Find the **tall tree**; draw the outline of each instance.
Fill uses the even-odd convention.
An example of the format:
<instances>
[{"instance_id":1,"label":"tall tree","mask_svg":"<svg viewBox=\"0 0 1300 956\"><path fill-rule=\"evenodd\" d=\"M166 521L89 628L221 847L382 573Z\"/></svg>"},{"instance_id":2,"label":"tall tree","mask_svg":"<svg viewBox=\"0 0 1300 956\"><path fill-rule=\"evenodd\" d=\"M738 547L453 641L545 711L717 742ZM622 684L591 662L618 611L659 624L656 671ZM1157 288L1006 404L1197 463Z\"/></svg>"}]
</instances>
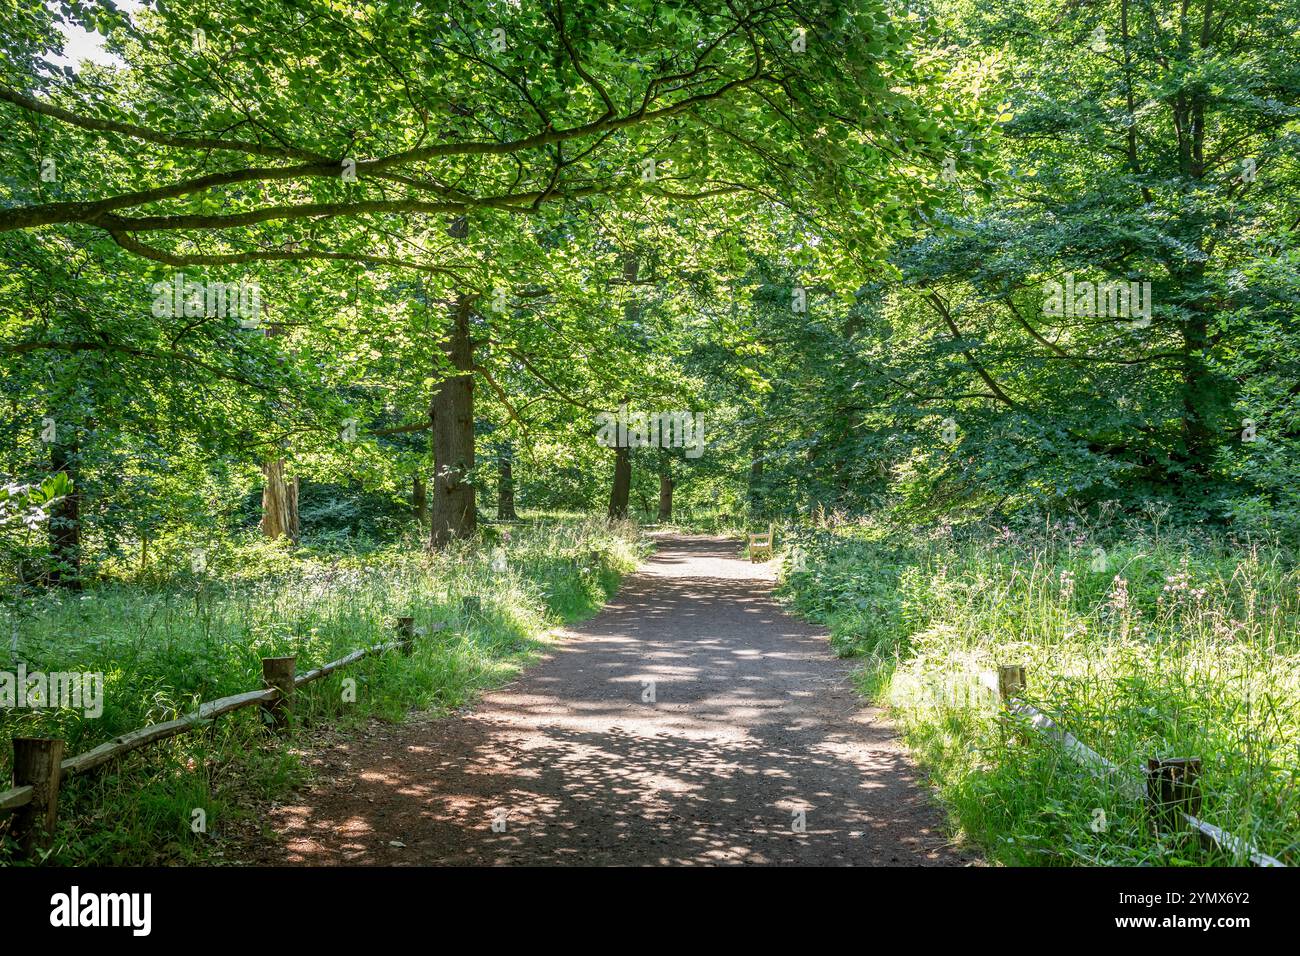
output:
<instances>
[{"instance_id":1,"label":"tall tree","mask_svg":"<svg viewBox=\"0 0 1300 956\"><path fill-rule=\"evenodd\" d=\"M609 520L619 520L628 517L629 494L631 490L632 472L629 447L622 445L615 447L614 468L608 510Z\"/></svg>"}]
</instances>

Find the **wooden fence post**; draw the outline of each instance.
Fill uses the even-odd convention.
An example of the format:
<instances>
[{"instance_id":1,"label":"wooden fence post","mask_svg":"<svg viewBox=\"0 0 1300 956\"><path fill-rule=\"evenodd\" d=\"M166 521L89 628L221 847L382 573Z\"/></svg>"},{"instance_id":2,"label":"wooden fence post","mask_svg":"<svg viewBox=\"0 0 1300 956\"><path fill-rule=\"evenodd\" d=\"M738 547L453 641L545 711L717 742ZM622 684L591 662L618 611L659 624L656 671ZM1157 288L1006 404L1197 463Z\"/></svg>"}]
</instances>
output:
<instances>
[{"instance_id":1,"label":"wooden fence post","mask_svg":"<svg viewBox=\"0 0 1300 956\"><path fill-rule=\"evenodd\" d=\"M1201 758L1149 758L1147 764L1147 791L1158 829L1177 830L1182 824L1181 813L1199 817L1202 799L1199 780Z\"/></svg>"},{"instance_id":2,"label":"wooden fence post","mask_svg":"<svg viewBox=\"0 0 1300 956\"><path fill-rule=\"evenodd\" d=\"M1026 668L1022 665L1000 665L998 669L998 685L999 695L1004 705L1024 691L1027 685L1026 680Z\"/></svg>"},{"instance_id":3,"label":"wooden fence post","mask_svg":"<svg viewBox=\"0 0 1300 956\"><path fill-rule=\"evenodd\" d=\"M272 726L278 729L284 729L292 710L295 681L296 658L292 656L262 659L264 683L267 688L273 688L280 691L275 698L262 704L261 710Z\"/></svg>"},{"instance_id":4,"label":"wooden fence post","mask_svg":"<svg viewBox=\"0 0 1300 956\"><path fill-rule=\"evenodd\" d=\"M404 656L411 656L414 648L414 617L409 616L397 617L396 627Z\"/></svg>"},{"instance_id":5,"label":"wooden fence post","mask_svg":"<svg viewBox=\"0 0 1300 956\"><path fill-rule=\"evenodd\" d=\"M53 838L57 815L57 804L64 747L62 739L17 737L13 739L13 773L15 786L33 786L33 796L30 803L16 811L12 829L24 856L31 856L35 850L48 848Z\"/></svg>"}]
</instances>

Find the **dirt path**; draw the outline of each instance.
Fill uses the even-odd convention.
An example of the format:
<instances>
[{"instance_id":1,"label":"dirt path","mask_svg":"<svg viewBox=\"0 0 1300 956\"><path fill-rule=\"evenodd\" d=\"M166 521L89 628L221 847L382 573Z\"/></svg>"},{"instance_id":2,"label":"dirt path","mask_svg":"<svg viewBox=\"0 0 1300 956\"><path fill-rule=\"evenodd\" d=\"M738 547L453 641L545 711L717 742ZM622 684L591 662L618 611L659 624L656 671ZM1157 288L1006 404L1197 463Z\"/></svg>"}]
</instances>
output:
<instances>
[{"instance_id":1,"label":"dirt path","mask_svg":"<svg viewBox=\"0 0 1300 956\"><path fill-rule=\"evenodd\" d=\"M719 538L662 538L659 550L596 617L570 630L548 658L510 685L487 695L471 715L414 722L332 747L316 757L326 771L302 804L277 807L267 821L283 840L260 849L258 862L312 864L844 864L961 865L971 859L946 845L942 821L879 712L861 708L847 678L852 665L834 658L821 631L785 614L770 597L771 571L738 557L736 542ZM796 811L804 812L804 832L797 832Z\"/></svg>"}]
</instances>

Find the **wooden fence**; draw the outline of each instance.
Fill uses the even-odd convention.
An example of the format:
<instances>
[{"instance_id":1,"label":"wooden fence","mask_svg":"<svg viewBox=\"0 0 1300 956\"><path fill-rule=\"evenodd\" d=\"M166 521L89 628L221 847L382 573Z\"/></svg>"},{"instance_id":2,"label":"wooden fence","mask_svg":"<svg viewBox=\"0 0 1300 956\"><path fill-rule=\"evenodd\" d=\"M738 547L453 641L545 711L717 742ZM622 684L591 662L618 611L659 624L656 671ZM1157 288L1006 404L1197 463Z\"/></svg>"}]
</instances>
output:
<instances>
[{"instance_id":1,"label":"wooden fence","mask_svg":"<svg viewBox=\"0 0 1300 956\"><path fill-rule=\"evenodd\" d=\"M1008 712L1024 718L1027 726L1053 740L1091 775L1111 780L1127 798L1148 803L1156 828L1173 829L1184 825L1197 832L1201 839L1261 867L1285 867L1280 861L1260 851L1247 842L1199 818L1202 799L1199 779L1201 763L1200 757L1170 758L1148 758L1144 781L1099 754L1060 727L1049 717L1034 707L1018 699L1026 686L1026 671L1022 665L1002 665L996 675L980 675L984 684L997 692Z\"/></svg>"},{"instance_id":2,"label":"wooden fence","mask_svg":"<svg viewBox=\"0 0 1300 956\"><path fill-rule=\"evenodd\" d=\"M355 651L301 675L295 673L295 656L262 659L264 688L203 703L194 711L177 719L131 731L79 755L64 759L64 741L54 738L14 738L13 788L0 792L0 813L15 812L12 830L23 856L30 856L37 850L49 847L56 826L59 789L64 778L91 770L127 753L198 728L210 719L256 704L260 705L267 724L281 730L287 725L296 689L364 658L399 648L406 657L413 652L416 634L413 617L399 617L396 624L398 640ZM428 633L435 633L447 626L438 623Z\"/></svg>"}]
</instances>

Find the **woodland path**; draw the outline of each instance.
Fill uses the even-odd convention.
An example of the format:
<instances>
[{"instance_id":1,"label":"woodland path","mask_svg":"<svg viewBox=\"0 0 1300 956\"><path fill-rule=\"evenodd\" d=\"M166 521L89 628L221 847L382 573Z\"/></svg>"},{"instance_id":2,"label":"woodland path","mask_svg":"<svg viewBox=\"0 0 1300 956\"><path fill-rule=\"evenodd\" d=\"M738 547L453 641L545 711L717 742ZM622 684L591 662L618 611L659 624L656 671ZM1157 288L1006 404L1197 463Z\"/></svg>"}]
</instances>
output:
<instances>
[{"instance_id":1,"label":"woodland path","mask_svg":"<svg viewBox=\"0 0 1300 956\"><path fill-rule=\"evenodd\" d=\"M460 716L420 719L324 747L309 758L321 772L313 788L270 810L266 822L280 839L241 856L268 864L657 865L661 864L964 865L975 858L948 845L942 819L880 710L863 707L848 678L852 665L833 656L823 631L790 616L771 598L772 570L744 560L734 539L664 536L653 554L596 617L562 632L546 658ZM654 703L643 701L653 680ZM794 825L803 810L803 833Z\"/></svg>"}]
</instances>

